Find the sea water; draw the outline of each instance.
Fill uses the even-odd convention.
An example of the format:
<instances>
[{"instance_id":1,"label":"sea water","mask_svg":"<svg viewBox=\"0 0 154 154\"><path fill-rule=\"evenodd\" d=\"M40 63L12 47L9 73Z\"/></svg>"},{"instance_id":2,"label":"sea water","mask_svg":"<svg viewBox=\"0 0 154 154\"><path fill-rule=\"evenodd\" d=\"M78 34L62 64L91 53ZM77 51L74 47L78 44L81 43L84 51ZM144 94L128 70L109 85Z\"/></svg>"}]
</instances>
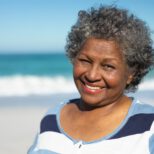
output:
<instances>
[{"instance_id":1,"label":"sea water","mask_svg":"<svg viewBox=\"0 0 154 154\"><path fill-rule=\"evenodd\" d=\"M76 88L73 81L72 74L72 65L69 61L67 57L65 56L64 52L52 53L45 53L41 52L43 53L31 53L21 54L17 53L11 54L0 54L0 96L16 96L39 95L44 95L62 93L72 93L77 92ZM154 90L154 71L153 69L146 77L143 83L141 84L140 89L143 90Z\"/></svg>"}]
</instances>

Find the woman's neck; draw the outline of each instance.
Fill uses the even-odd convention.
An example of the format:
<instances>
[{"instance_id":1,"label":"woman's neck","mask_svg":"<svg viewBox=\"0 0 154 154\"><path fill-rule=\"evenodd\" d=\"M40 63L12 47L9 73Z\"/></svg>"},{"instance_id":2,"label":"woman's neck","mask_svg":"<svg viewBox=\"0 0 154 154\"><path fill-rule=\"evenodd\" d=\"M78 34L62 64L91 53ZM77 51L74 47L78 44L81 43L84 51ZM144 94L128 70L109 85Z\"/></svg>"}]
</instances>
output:
<instances>
[{"instance_id":1,"label":"woman's neck","mask_svg":"<svg viewBox=\"0 0 154 154\"><path fill-rule=\"evenodd\" d=\"M89 105L89 104L82 101L82 99L80 99L80 100L77 104L79 110L83 113L90 113L88 114L96 112L98 113L101 112L103 114L107 115L107 114L109 115L115 111L118 111L122 109L122 110L127 109L129 109L130 106L132 101L129 97L125 96L122 97L122 98L114 102L112 102L109 104L99 106L95 106Z\"/></svg>"}]
</instances>

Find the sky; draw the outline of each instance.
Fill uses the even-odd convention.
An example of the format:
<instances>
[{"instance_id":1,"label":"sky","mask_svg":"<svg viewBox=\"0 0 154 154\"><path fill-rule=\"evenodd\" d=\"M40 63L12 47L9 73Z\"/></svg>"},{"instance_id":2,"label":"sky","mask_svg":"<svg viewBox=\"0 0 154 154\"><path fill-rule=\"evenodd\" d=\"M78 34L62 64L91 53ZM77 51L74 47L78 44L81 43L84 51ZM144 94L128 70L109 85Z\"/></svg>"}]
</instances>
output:
<instances>
[{"instance_id":1,"label":"sky","mask_svg":"<svg viewBox=\"0 0 154 154\"><path fill-rule=\"evenodd\" d=\"M79 10L86 10L92 7L99 7L100 4L110 5L115 3L119 7L127 9L143 20L148 24L152 31L154 31L154 0L0 0L0 53L10 53L41 52L63 52L65 46L67 35L70 30L71 26L76 22L77 16Z\"/></svg>"}]
</instances>

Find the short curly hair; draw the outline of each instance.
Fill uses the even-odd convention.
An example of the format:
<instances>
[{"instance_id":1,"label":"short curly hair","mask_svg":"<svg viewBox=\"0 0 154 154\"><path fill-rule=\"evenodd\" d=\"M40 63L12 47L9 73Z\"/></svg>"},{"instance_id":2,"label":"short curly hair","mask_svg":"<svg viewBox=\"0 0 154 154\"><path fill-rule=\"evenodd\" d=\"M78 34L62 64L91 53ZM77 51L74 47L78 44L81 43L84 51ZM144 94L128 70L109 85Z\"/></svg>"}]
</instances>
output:
<instances>
[{"instance_id":1,"label":"short curly hair","mask_svg":"<svg viewBox=\"0 0 154 154\"><path fill-rule=\"evenodd\" d=\"M67 39L66 48L66 53L69 58L72 62L76 56L80 51L85 41L89 38L93 38L109 40L115 41L121 48L127 63L128 67L132 70L134 75L132 80L130 84L126 86L125 90L129 92L136 90L138 85L146 74L147 74L154 64L154 56L152 44L151 33L149 28L144 21L141 20L132 14L127 11L129 10L117 8L116 6L101 6L98 8L91 8L87 11L80 11L78 14L78 19L76 23L72 26L71 30L68 35Z\"/></svg>"}]
</instances>

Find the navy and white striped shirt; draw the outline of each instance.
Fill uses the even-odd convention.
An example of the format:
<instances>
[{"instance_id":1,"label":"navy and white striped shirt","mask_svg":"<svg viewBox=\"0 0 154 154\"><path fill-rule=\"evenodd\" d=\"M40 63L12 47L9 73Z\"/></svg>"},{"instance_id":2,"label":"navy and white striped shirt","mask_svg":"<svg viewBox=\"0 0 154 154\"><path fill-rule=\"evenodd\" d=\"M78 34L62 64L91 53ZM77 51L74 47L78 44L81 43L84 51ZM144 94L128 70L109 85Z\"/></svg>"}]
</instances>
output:
<instances>
[{"instance_id":1,"label":"navy and white striped shirt","mask_svg":"<svg viewBox=\"0 0 154 154\"><path fill-rule=\"evenodd\" d=\"M154 154L154 107L146 104L143 104L138 101L134 99L132 104L126 117L119 127L111 134L104 137L98 140L91 142L85 142L81 140L78 141L68 136L60 126L60 112L62 108L66 103L61 103L56 109L49 111L41 121L40 133L38 134L36 139L33 145L29 150L28 154Z\"/></svg>"}]
</instances>

